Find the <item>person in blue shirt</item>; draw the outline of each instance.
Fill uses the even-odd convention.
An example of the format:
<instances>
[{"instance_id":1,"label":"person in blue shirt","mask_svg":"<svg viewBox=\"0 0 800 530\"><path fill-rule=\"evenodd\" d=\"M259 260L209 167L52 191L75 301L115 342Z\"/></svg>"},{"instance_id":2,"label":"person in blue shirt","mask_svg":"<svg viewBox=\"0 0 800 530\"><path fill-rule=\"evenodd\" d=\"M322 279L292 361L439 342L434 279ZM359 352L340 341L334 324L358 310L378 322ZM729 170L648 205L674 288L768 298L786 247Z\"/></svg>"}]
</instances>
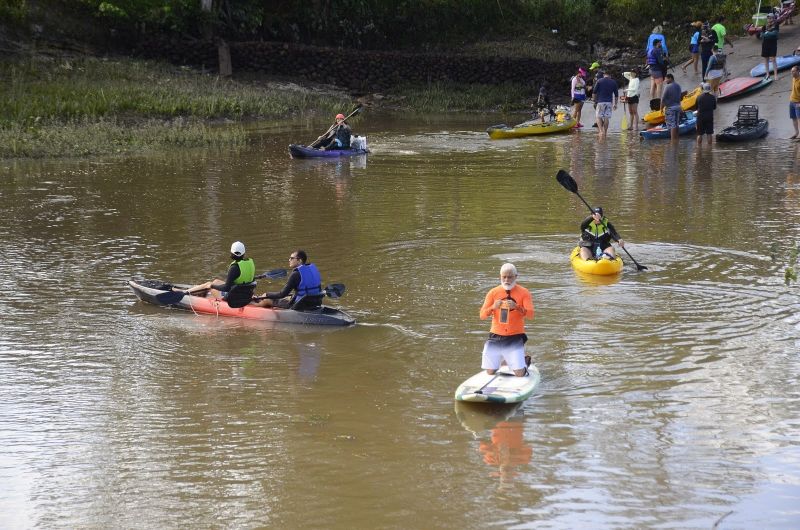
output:
<instances>
[{"instance_id":1,"label":"person in blue shirt","mask_svg":"<svg viewBox=\"0 0 800 530\"><path fill-rule=\"evenodd\" d=\"M598 72L599 79L596 84L593 93L593 100L596 106L596 117L598 128L599 138L602 139L606 137L612 112L617 108L619 93L619 88L617 82L607 74L602 72Z\"/></svg>"},{"instance_id":2,"label":"person in blue shirt","mask_svg":"<svg viewBox=\"0 0 800 530\"><path fill-rule=\"evenodd\" d=\"M666 127L670 132L671 141L677 141L679 136L679 124L682 111L681 104L681 94L682 90L679 84L675 82L673 74L666 74L665 78L666 86L663 91L661 102L661 109L665 116Z\"/></svg>"},{"instance_id":3,"label":"person in blue shirt","mask_svg":"<svg viewBox=\"0 0 800 530\"><path fill-rule=\"evenodd\" d=\"M702 22L698 21L692 24L692 29L691 33L689 50L691 55L691 60L682 66L683 73L686 73L686 71L689 66L693 66L695 76L699 73L698 69L700 60L700 42Z\"/></svg>"},{"instance_id":4,"label":"person in blue shirt","mask_svg":"<svg viewBox=\"0 0 800 530\"><path fill-rule=\"evenodd\" d=\"M311 308L319 306L324 295L321 284L320 272L313 263L307 263L307 253L303 250L299 249L292 252L289 258L289 265L294 268L282 290L277 292L268 292L262 295L263 300L259 301L258 305L262 307L293 308L297 308L303 299L303 308Z\"/></svg>"}]
</instances>

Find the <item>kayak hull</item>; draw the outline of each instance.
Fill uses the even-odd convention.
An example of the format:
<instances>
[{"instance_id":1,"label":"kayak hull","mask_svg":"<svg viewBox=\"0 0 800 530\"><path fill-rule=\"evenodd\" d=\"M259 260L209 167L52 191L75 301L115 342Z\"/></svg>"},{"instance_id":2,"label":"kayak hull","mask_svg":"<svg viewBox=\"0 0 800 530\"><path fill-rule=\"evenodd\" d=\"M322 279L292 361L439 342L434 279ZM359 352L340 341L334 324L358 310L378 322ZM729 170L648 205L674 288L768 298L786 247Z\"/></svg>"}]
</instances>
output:
<instances>
[{"instance_id":1,"label":"kayak hull","mask_svg":"<svg viewBox=\"0 0 800 530\"><path fill-rule=\"evenodd\" d=\"M670 132L664 124L659 125L640 132L640 136L645 139L649 139L670 138ZM687 119L679 124L679 135L685 135L693 133L696 129L696 117L692 111L686 113L687 115Z\"/></svg>"},{"instance_id":2,"label":"kayak hull","mask_svg":"<svg viewBox=\"0 0 800 530\"><path fill-rule=\"evenodd\" d=\"M297 144L291 144L289 147L289 151L292 158L337 158L363 155L369 153L369 149L357 149L323 150Z\"/></svg>"},{"instance_id":3,"label":"kayak hull","mask_svg":"<svg viewBox=\"0 0 800 530\"><path fill-rule=\"evenodd\" d=\"M454 397L458 401L492 403L516 403L524 401L530 397L540 381L540 373L534 365L529 365L528 370L528 376L518 377L506 366L501 367L494 375L490 375L484 370L472 376L466 380L456 389Z\"/></svg>"},{"instance_id":4,"label":"kayak hull","mask_svg":"<svg viewBox=\"0 0 800 530\"><path fill-rule=\"evenodd\" d=\"M319 308L299 311L291 309L265 308L252 304L239 308L232 308L223 300L192 295L184 295L180 300L170 306L203 314L232 317L269 322L277 322L295 324L331 326L348 326L355 323L355 319L343 311L323 305ZM165 305L158 301L157 296L170 291L172 287L183 289L190 287L186 285L175 285L155 280L132 279L127 283L135 295L142 301L158 305Z\"/></svg>"},{"instance_id":5,"label":"kayak hull","mask_svg":"<svg viewBox=\"0 0 800 530\"><path fill-rule=\"evenodd\" d=\"M614 260L607 259L595 260L585 260L580 257L580 246L574 248L570 255L570 261L573 268L578 271L589 274L598 275L612 275L620 273L623 267L623 260L617 255Z\"/></svg>"},{"instance_id":6,"label":"kayak hull","mask_svg":"<svg viewBox=\"0 0 800 530\"><path fill-rule=\"evenodd\" d=\"M800 64L800 55L784 55L776 57L777 67L778 71L783 71L797 64ZM763 61L751 69L750 73L751 77L758 77L767 75L767 74ZM770 73L774 68L772 61L770 61Z\"/></svg>"},{"instance_id":7,"label":"kayak hull","mask_svg":"<svg viewBox=\"0 0 800 530\"><path fill-rule=\"evenodd\" d=\"M720 94L717 101L725 101L740 97L762 89L772 83L773 79L746 77L739 77L723 82L719 87Z\"/></svg>"},{"instance_id":8,"label":"kayak hull","mask_svg":"<svg viewBox=\"0 0 800 530\"><path fill-rule=\"evenodd\" d=\"M716 135L717 141L730 142L740 142L754 140L762 138L768 134L768 120L764 119L759 119L755 125L749 126L739 126L735 122L733 126L724 128L721 132Z\"/></svg>"},{"instance_id":9,"label":"kayak hull","mask_svg":"<svg viewBox=\"0 0 800 530\"><path fill-rule=\"evenodd\" d=\"M487 133L491 139L500 139L517 138L531 136L545 135L562 133L570 131L576 125L577 121L571 117L560 122L557 121L542 123L521 124L513 127L503 126L494 126L487 128Z\"/></svg>"}]
</instances>

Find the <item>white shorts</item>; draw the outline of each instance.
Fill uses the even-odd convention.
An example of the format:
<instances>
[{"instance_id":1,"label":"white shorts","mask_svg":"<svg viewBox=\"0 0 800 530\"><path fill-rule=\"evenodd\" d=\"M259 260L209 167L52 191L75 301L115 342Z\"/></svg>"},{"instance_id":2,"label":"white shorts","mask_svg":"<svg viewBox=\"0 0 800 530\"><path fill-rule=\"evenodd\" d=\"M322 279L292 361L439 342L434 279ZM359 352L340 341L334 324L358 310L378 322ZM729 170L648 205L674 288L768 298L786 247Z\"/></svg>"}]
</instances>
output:
<instances>
[{"instance_id":1,"label":"white shorts","mask_svg":"<svg viewBox=\"0 0 800 530\"><path fill-rule=\"evenodd\" d=\"M513 370L517 370L525 368L525 343L521 340L509 343L486 341L483 351L481 369L487 369L496 370L500 368L502 360L505 360L509 368Z\"/></svg>"},{"instance_id":2,"label":"white shorts","mask_svg":"<svg viewBox=\"0 0 800 530\"><path fill-rule=\"evenodd\" d=\"M601 102L597 104L596 111L596 117L602 119L611 118L612 114L612 103L608 102Z\"/></svg>"}]
</instances>

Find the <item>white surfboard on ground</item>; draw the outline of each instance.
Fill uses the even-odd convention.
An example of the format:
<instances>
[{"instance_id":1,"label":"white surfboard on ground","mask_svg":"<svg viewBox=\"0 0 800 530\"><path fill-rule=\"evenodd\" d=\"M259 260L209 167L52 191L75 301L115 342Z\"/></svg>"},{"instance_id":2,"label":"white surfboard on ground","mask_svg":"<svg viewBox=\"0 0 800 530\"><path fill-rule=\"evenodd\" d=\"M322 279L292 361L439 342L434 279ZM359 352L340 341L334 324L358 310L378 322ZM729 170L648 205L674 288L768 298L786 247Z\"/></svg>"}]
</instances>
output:
<instances>
[{"instance_id":1,"label":"white surfboard on ground","mask_svg":"<svg viewBox=\"0 0 800 530\"><path fill-rule=\"evenodd\" d=\"M455 393L455 399L460 401L506 403L514 403L523 401L530 397L540 380L540 373L534 365L530 365L528 369L529 375L522 377L517 377L508 367L504 366L493 375L488 375L485 370L470 377L459 386Z\"/></svg>"}]
</instances>

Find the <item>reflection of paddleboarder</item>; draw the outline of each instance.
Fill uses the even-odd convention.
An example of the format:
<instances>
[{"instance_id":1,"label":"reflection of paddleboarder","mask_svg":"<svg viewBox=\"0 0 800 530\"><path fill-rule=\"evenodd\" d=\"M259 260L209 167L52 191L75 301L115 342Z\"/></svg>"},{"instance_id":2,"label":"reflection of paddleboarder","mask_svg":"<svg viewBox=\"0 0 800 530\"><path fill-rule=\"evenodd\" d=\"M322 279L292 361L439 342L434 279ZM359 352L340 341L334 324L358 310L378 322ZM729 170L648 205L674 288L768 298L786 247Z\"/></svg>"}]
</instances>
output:
<instances>
[{"instance_id":1,"label":"reflection of paddleboarder","mask_svg":"<svg viewBox=\"0 0 800 530\"><path fill-rule=\"evenodd\" d=\"M499 471L493 472L491 476L498 476L502 479L512 478L516 473L514 468L530 463L534 449L525 443L522 421L501 421L491 431L491 440L480 442L479 449L485 463L499 468Z\"/></svg>"}]
</instances>

